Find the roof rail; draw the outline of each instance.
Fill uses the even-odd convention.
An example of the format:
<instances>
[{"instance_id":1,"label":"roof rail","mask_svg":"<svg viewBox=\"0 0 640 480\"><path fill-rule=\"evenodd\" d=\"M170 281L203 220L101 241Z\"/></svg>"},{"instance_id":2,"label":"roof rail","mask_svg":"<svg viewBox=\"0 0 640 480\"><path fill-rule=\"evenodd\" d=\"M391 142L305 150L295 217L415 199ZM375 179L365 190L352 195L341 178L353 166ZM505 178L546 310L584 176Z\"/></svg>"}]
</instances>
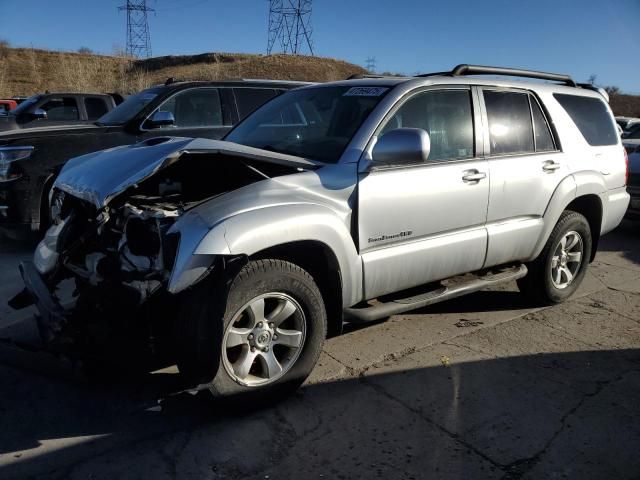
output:
<instances>
[{"instance_id":1,"label":"roof rail","mask_svg":"<svg viewBox=\"0 0 640 480\"><path fill-rule=\"evenodd\" d=\"M569 86L576 87L576 82L568 75L559 74L512 68L486 66L462 64L457 66L451 72L442 72L418 75L418 77L423 77L439 75L461 76L470 75L494 75L511 76L531 78L546 80L557 81Z\"/></svg>"},{"instance_id":2,"label":"roof rail","mask_svg":"<svg viewBox=\"0 0 640 480\"><path fill-rule=\"evenodd\" d=\"M402 76L389 75L375 74L353 74L347 78L347 80L366 79L372 79L393 78L405 78Z\"/></svg>"}]
</instances>

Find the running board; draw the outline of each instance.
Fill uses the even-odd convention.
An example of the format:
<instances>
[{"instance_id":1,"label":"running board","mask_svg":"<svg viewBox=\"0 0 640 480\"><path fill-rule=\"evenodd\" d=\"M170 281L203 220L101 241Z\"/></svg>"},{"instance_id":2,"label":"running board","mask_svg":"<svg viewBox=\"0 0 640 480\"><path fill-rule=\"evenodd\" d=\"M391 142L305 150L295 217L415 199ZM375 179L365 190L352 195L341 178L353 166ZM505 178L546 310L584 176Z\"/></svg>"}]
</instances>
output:
<instances>
[{"instance_id":1,"label":"running board","mask_svg":"<svg viewBox=\"0 0 640 480\"><path fill-rule=\"evenodd\" d=\"M353 307L344 309L345 321L353 323L366 323L382 319L393 315L420 308L481 290L494 285L511 281L524 277L527 273L527 268L524 264L500 270L494 273L490 273L468 280L457 282L452 285L441 285L439 288L405 298L399 298L377 303L373 305L367 304L361 307ZM453 280L460 277L454 277L443 281Z\"/></svg>"}]
</instances>

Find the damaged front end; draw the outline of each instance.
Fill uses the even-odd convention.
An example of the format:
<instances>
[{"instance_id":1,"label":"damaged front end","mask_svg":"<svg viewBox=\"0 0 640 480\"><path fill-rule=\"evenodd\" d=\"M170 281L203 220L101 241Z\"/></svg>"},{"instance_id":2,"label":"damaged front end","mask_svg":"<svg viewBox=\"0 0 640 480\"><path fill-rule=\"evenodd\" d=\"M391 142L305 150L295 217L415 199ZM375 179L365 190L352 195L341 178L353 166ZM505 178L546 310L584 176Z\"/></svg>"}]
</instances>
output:
<instances>
[{"instance_id":1,"label":"damaged front end","mask_svg":"<svg viewBox=\"0 0 640 480\"><path fill-rule=\"evenodd\" d=\"M33 262L25 262L20 267L26 289L9 303L16 309L35 303L40 313L38 324L43 341L51 349L81 356L110 357L115 353L124 359L141 354L169 354L181 295L168 288L181 243L181 228L173 228L194 207L209 202L226 193L272 177L299 171L301 167L280 162L257 165L256 160L240 152L221 151L220 148L189 150L184 139L172 149L164 149L159 157L147 154L148 162L139 162L142 168L134 172L129 164L126 178L119 177L111 171L102 179L94 156L106 153L91 154L83 165L72 164L68 172L62 172L52 191L52 225L36 249ZM201 268L188 286L202 279L214 266L216 258L198 258ZM138 145L116 153L131 154ZM193 247L194 237L182 242ZM112 169L113 165L112 153L106 157ZM203 236L209 227L201 226Z\"/></svg>"}]
</instances>

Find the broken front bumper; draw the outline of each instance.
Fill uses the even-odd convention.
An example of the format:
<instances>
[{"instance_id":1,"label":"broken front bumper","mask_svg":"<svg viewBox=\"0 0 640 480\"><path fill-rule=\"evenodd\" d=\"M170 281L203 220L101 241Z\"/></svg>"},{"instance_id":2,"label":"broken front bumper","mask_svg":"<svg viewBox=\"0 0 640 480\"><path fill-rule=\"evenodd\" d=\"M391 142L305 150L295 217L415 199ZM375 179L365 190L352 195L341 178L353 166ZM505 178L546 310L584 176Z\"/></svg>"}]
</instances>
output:
<instances>
[{"instance_id":1,"label":"broken front bumper","mask_svg":"<svg viewBox=\"0 0 640 480\"><path fill-rule=\"evenodd\" d=\"M58 336L66 322L66 312L55 297L50 291L46 283L32 262L26 261L20 264L19 269L25 285L25 290L12 299L9 303L13 308L19 309L30 305L35 304L40 314L37 320L39 331L42 339L45 344L51 344Z\"/></svg>"}]
</instances>

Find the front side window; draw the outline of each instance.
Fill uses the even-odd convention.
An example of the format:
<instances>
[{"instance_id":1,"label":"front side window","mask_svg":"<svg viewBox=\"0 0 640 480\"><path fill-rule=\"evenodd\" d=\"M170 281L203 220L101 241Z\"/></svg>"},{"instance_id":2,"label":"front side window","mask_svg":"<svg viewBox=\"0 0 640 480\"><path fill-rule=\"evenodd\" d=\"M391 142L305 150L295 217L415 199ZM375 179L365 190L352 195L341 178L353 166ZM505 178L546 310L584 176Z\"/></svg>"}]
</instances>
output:
<instances>
[{"instance_id":1,"label":"front side window","mask_svg":"<svg viewBox=\"0 0 640 480\"><path fill-rule=\"evenodd\" d=\"M220 97L218 89L214 88L198 88L188 90L178 93L163 103L157 110L172 113L176 122L172 125L163 126L160 128L187 128L210 127L218 127L223 126L223 117Z\"/></svg>"},{"instance_id":2,"label":"front side window","mask_svg":"<svg viewBox=\"0 0 640 480\"><path fill-rule=\"evenodd\" d=\"M392 130L400 128L417 128L425 130L430 135L430 146L429 161L441 161L473 157L474 151L473 119L470 90L442 90L440 91L428 91L417 94L406 101L386 123L379 134L381 136Z\"/></svg>"},{"instance_id":3,"label":"front side window","mask_svg":"<svg viewBox=\"0 0 640 480\"><path fill-rule=\"evenodd\" d=\"M488 118L490 145L490 155L497 155L531 153L535 152L533 129L528 94L515 92L484 90L483 94Z\"/></svg>"},{"instance_id":4,"label":"front side window","mask_svg":"<svg viewBox=\"0 0 640 480\"><path fill-rule=\"evenodd\" d=\"M569 115L589 145L594 146L601 146L616 145L618 142L618 135L612 118L606 106L603 101L597 98L565 94L554 94L554 97Z\"/></svg>"},{"instance_id":5,"label":"front side window","mask_svg":"<svg viewBox=\"0 0 640 480\"><path fill-rule=\"evenodd\" d=\"M310 87L290 91L272 100L251 114L226 136L225 140L249 146L329 163L336 163L360 126L390 89L386 87L344 86Z\"/></svg>"},{"instance_id":6,"label":"front side window","mask_svg":"<svg viewBox=\"0 0 640 480\"><path fill-rule=\"evenodd\" d=\"M62 97L58 98L51 98L39 107L41 109L47 112L47 119L51 121L72 121L79 120L79 115L77 103L74 97Z\"/></svg>"}]
</instances>

